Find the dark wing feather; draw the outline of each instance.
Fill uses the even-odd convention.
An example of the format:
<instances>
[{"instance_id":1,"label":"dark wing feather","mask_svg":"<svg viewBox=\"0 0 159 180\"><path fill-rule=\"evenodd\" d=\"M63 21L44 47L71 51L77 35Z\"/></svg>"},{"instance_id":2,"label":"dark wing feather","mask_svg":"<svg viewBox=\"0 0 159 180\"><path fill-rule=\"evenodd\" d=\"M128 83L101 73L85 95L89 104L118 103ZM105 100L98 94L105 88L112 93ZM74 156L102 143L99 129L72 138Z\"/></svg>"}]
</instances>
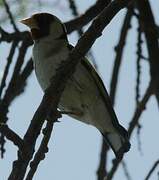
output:
<instances>
[{"instance_id":1,"label":"dark wing feather","mask_svg":"<svg viewBox=\"0 0 159 180\"><path fill-rule=\"evenodd\" d=\"M112 118L112 122L113 126L117 129L116 130L123 134L123 136L128 137L127 131L119 124L117 117L111 103L111 101L107 91L101 79L96 71L86 58L83 58L81 61L82 65L86 68L89 73L91 73L91 75L96 85L97 86L101 96L109 113ZM71 51L74 47L72 45L69 45L68 47Z\"/></svg>"}]
</instances>

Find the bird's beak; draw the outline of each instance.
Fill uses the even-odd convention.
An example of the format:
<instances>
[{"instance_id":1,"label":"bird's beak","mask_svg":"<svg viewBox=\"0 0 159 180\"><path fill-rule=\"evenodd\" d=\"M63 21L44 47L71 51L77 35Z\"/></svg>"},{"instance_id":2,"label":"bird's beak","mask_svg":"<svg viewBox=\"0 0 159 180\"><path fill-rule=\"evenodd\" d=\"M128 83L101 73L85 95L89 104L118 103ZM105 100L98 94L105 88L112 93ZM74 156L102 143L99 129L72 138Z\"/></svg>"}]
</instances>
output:
<instances>
[{"instance_id":1,"label":"bird's beak","mask_svg":"<svg viewBox=\"0 0 159 180\"><path fill-rule=\"evenodd\" d=\"M31 17L31 18L22 19L20 22L23 24L24 24L30 28L31 29L39 29L38 25L37 24L35 19Z\"/></svg>"}]
</instances>

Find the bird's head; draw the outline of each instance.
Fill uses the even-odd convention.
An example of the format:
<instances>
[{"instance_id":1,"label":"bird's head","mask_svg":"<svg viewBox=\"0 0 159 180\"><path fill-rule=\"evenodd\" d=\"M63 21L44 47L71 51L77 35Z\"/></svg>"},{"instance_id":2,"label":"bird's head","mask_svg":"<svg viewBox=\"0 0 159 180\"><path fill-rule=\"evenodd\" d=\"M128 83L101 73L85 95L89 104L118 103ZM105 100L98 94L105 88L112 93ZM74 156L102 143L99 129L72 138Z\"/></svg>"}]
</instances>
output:
<instances>
[{"instance_id":1,"label":"bird's head","mask_svg":"<svg viewBox=\"0 0 159 180\"><path fill-rule=\"evenodd\" d=\"M47 13L36 13L38 14L34 14L30 17L22 20L20 22L28 26L30 29L33 41L34 40L35 40L43 38L48 37L48 36L55 39L67 39L66 31L63 23L55 16L51 14Z\"/></svg>"}]
</instances>

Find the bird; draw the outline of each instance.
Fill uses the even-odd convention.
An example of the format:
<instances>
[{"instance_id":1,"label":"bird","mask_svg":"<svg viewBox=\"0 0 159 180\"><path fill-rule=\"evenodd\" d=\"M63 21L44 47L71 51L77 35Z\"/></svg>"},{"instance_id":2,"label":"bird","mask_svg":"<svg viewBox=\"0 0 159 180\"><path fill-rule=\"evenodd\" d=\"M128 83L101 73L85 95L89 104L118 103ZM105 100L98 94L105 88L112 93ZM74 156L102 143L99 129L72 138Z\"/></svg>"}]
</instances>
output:
<instances>
[{"instance_id":1,"label":"bird","mask_svg":"<svg viewBox=\"0 0 159 180\"><path fill-rule=\"evenodd\" d=\"M124 154L129 151L131 145L129 141L128 134L127 130L120 124L117 117L112 105L110 98L102 80L95 69L86 57L83 57L77 65L75 71L66 83L66 85L59 102L58 107L61 111L68 112L68 115L79 121L89 124L97 128L101 133L106 142L114 153L117 159L122 159ZM34 14L27 18L21 20L21 23L29 27L32 39L34 43L32 52L32 56L36 75L38 81L41 87L44 92L49 87L51 83L52 77L56 75L56 72L61 63L65 61L74 47L70 45L67 36L67 32L66 28L64 24L61 20L54 15L44 12Z\"/></svg>"}]
</instances>

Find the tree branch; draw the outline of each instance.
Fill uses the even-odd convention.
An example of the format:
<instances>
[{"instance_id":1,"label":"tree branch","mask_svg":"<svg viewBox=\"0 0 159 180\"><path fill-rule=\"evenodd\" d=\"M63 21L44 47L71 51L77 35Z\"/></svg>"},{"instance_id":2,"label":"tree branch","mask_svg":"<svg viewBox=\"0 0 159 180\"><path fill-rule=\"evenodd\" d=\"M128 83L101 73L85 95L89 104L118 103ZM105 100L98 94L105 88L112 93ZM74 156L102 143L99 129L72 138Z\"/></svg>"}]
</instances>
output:
<instances>
[{"instance_id":1,"label":"tree branch","mask_svg":"<svg viewBox=\"0 0 159 180\"><path fill-rule=\"evenodd\" d=\"M76 17L77 16L79 16L79 14L74 0L67 0L69 1L70 9L72 10L72 14ZM98 66L95 60L95 58L91 50L88 52L89 58L90 56L91 61L93 64L96 70L98 70ZM82 26L81 28L77 30L77 31L79 38L81 37L84 31L83 32Z\"/></svg>"},{"instance_id":2,"label":"tree branch","mask_svg":"<svg viewBox=\"0 0 159 180\"><path fill-rule=\"evenodd\" d=\"M4 5L7 13L9 17L10 21L13 26L14 30L18 33L19 31L14 21L14 19L10 10L10 8L7 2L5 1L7 0L3 0Z\"/></svg>"},{"instance_id":3,"label":"tree branch","mask_svg":"<svg viewBox=\"0 0 159 180\"><path fill-rule=\"evenodd\" d=\"M132 16L132 8L131 10L129 9L126 14L122 27L120 35L120 38L118 44L116 48L116 55L115 59L114 64L112 75L112 77L110 85L110 96L113 107L115 103L115 101L116 89L118 81L120 65L121 65L122 56L126 39L128 33L129 27L130 29L130 24ZM98 168L97 172L98 178L98 180L103 180L106 175L106 161L104 161L108 158L106 158L109 148L106 144L105 146L104 138L103 140L101 150L100 162Z\"/></svg>"},{"instance_id":4,"label":"tree branch","mask_svg":"<svg viewBox=\"0 0 159 180\"><path fill-rule=\"evenodd\" d=\"M77 8L77 7L74 0L68 0L70 8L74 17L80 16L79 15ZM79 37L83 34L82 26L81 28L77 30Z\"/></svg>"},{"instance_id":5,"label":"tree branch","mask_svg":"<svg viewBox=\"0 0 159 180\"><path fill-rule=\"evenodd\" d=\"M105 142L103 138L102 140L101 150L100 157L100 162L96 173L97 175L97 179L99 180L103 180L105 176L106 177L107 175L107 171L106 167L107 163L107 155L109 148L107 144Z\"/></svg>"},{"instance_id":6,"label":"tree branch","mask_svg":"<svg viewBox=\"0 0 159 180\"><path fill-rule=\"evenodd\" d=\"M1 134L3 134L7 139L11 141L17 146L18 146L18 147L21 151L24 147L24 144L22 139L12 130L5 124L0 124L0 130Z\"/></svg>"},{"instance_id":7,"label":"tree branch","mask_svg":"<svg viewBox=\"0 0 159 180\"><path fill-rule=\"evenodd\" d=\"M135 111L132 119L129 126L128 130L129 138L131 137L132 133L139 121L139 119L142 113L145 109L145 107L149 99L153 93L154 89L154 84L151 82L149 85L149 86L146 91L145 94L140 102L137 107ZM113 177L121 161L120 160L116 160L116 158L113 162L113 165L110 171L109 172L106 180L111 180Z\"/></svg>"},{"instance_id":8,"label":"tree branch","mask_svg":"<svg viewBox=\"0 0 159 180\"><path fill-rule=\"evenodd\" d=\"M19 92L23 85L23 89L24 87L26 82L25 81L18 84L20 75L21 68L24 61L24 59L27 49L30 44L28 41L23 41L21 46L19 50L19 54L15 65L11 80L10 81L6 91L3 98L0 102L0 114L1 114L0 118L0 122L3 123L7 123L8 120L7 115L9 106L13 100ZM1 133L0 136L0 141L1 151L1 155L3 158L3 154L5 151L4 147L5 141L4 137Z\"/></svg>"},{"instance_id":9,"label":"tree branch","mask_svg":"<svg viewBox=\"0 0 159 180\"><path fill-rule=\"evenodd\" d=\"M145 178L145 180L148 180L157 167L159 164L159 160L157 160L152 167Z\"/></svg>"},{"instance_id":10,"label":"tree branch","mask_svg":"<svg viewBox=\"0 0 159 180\"><path fill-rule=\"evenodd\" d=\"M6 80L9 70L10 66L12 62L16 47L17 47L18 43L17 41L13 41L12 46L9 53L7 60L7 62L4 72L1 82L0 87L0 100L1 98L2 92L6 84Z\"/></svg>"},{"instance_id":11,"label":"tree branch","mask_svg":"<svg viewBox=\"0 0 159 180\"><path fill-rule=\"evenodd\" d=\"M97 0L96 4L91 7L82 15L78 17L77 18L67 22L65 24L67 31L68 35L69 34L73 31L79 29L80 29L85 25L87 24L101 12L111 1L112 0Z\"/></svg>"},{"instance_id":12,"label":"tree branch","mask_svg":"<svg viewBox=\"0 0 159 180\"><path fill-rule=\"evenodd\" d=\"M51 120L48 121L46 126L44 130L43 131L44 136L40 146L34 157L33 161L30 164L30 171L29 171L27 176L26 179L27 180L32 180L35 173L37 169L40 162L41 161L45 158L45 153L49 152L48 151L48 143L51 137L52 129L53 129L53 125L56 120L56 117L54 116L55 119Z\"/></svg>"},{"instance_id":13,"label":"tree branch","mask_svg":"<svg viewBox=\"0 0 159 180\"><path fill-rule=\"evenodd\" d=\"M132 179L128 170L127 165L123 159L122 164L123 170L126 178L128 179L126 180L132 180Z\"/></svg>"},{"instance_id":14,"label":"tree branch","mask_svg":"<svg viewBox=\"0 0 159 180\"><path fill-rule=\"evenodd\" d=\"M110 95L113 106L115 104L115 100L116 90L118 82L119 73L122 59L124 48L126 40L130 26L131 18L132 20L133 11L132 9L128 9L128 10L125 17L122 27L120 35L120 38L118 44L115 49L116 51L116 55L114 63L113 72L112 70L112 74L111 78L112 77L110 85Z\"/></svg>"},{"instance_id":15,"label":"tree branch","mask_svg":"<svg viewBox=\"0 0 159 180\"><path fill-rule=\"evenodd\" d=\"M139 121L140 116L145 108L146 105L148 101L152 94L154 94L156 88L157 92L158 90L159 82L158 77L159 77L158 73L159 61L159 57L158 38L156 30L157 30L153 16L153 14L150 6L149 1L143 0L145 1L138 1L138 7L140 12L140 16L139 16L141 20L143 30L145 34L147 45L149 55L150 63L150 69L151 81L142 100L137 107L132 120L130 123L128 132L130 138L134 129L138 123ZM112 179L113 176L120 162L116 161L115 162L113 166L108 175L108 180ZM157 88L156 86L157 83Z\"/></svg>"},{"instance_id":16,"label":"tree branch","mask_svg":"<svg viewBox=\"0 0 159 180\"><path fill-rule=\"evenodd\" d=\"M155 92L156 96L156 99L159 105L159 96L158 92L159 86L159 74L158 70L159 64L159 52L158 35L158 31L157 26L156 26L154 17L149 1L140 1L142 2L138 2L138 7L140 14L140 16L139 16L143 30L143 31L145 35L146 41L149 57L150 66L150 70L151 80L152 78L155 82L156 80L156 88Z\"/></svg>"},{"instance_id":17,"label":"tree branch","mask_svg":"<svg viewBox=\"0 0 159 180\"><path fill-rule=\"evenodd\" d=\"M151 96L152 95L153 95L154 90L155 86L153 82L150 82L149 86L146 91L142 99L139 103L134 113L134 115L129 125L128 131L129 135L130 138L131 136L133 131L136 125L138 124L140 116L145 109L146 107L146 105L148 101Z\"/></svg>"},{"instance_id":18,"label":"tree branch","mask_svg":"<svg viewBox=\"0 0 159 180\"><path fill-rule=\"evenodd\" d=\"M28 31L18 32L9 33L5 31L4 31L2 27L0 27L0 32L1 36L0 38L0 42L5 41L3 42L7 42L9 43L13 41L29 41L27 42L31 45L33 44L33 40L32 40L29 32Z\"/></svg>"}]
</instances>

